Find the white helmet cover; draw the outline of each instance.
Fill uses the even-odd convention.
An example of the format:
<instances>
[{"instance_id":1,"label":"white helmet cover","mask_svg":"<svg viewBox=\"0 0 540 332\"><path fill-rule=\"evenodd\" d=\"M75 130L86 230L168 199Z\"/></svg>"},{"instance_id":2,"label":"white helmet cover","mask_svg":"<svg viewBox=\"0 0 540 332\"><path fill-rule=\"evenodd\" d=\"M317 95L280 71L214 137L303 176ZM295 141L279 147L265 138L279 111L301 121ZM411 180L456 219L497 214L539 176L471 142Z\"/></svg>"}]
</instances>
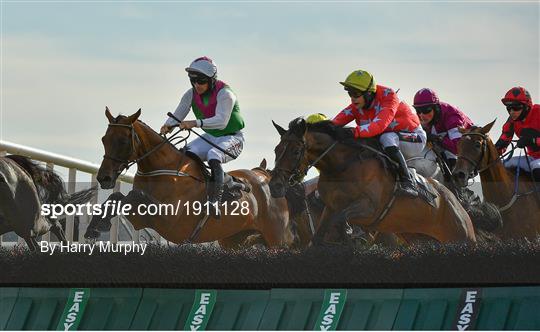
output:
<instances>
[{"instance_id":1,"label":"white helmet cover","mask_svg":"<svg viewBox=\"0 0 540 332\"><path fill-rule=\"evenodd\" d=\"M184 69L188 72L198 72L203 74L211 78L216 78L217 74L217 68L212 59L209 58L205 56L204 56L194 60L190 65L190 66Z\"/></svg>"}]
</instances>

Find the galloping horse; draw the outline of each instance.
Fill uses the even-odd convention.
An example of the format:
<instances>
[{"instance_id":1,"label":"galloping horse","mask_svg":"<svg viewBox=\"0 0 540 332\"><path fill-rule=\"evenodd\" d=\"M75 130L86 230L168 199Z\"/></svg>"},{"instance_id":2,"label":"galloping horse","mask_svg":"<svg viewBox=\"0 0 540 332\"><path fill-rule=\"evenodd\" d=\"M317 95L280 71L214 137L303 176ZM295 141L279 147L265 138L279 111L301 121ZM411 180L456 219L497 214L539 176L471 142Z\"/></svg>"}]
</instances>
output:
<instances>
[{"instance_id":1,"label":"galloping horse","mask_svg":"<svg viewBox=\"0 0 540 332\"><path fill-rule=\"evenodd\" d=\"M135 206L126 218L133 224L135 229L152 228L169 241L179 244L187 242L200 243L218 240L222 246L229 247L237 244L238 240L259 233L265 245L271 247L289 245L292 240L292 234L289 229L287 204L285 200L271 197L268 185L270 175L262 170L236 170L228 173L251 188L250 192L243 191L238 194L237 204L229 204L228 211L222 210L223 216L217 220L205 213L206 191L206 178L204 165L194 154L178 149L167 140L138 119L141 113L140 108L134 115L113 117L107 107L105 113L109 122L107 130L102 140L105 152L97 177L102 189L113 188L118 175L131 163L136 163L138 168L133 185L133 190L126 196L119 192L112 194L108 199ZM85 235L86 238L96 238L100 232L110 229L110 214L103 218L94 215ZM177 210L153 216L140 212L139 207L151 204L168 204Z\"/></svg>"},{"instance_id":2,"label":"galloping horse","mask_svg":"<svg viewBox=\"0 0 540 332\"><path fill-rule=\"evenodd\" d=\"M275 123L274 125L281 136L281 142L275 147L276 163L270 183L270 188L273 196L278 197L283 195L288 185L314 165L320 172L318 190L326 206L323 212L315 243L319 242L335 215L344 214L349 224L362 226L366 229L396 234L408 243L418 239L434 239L440 242L476 241L470 218L454 196L446 187L434 180L426 179L437 194L433 206L421 200L396 196L396 176L387 169L381 153L376 150L378 143L375 139L356 140L353 147L335 140L337 131L346 129L335 126L329 120L308 125L303 118L292 120L287 131Z\"/></svg>"},{"instance_id":3,"label":"galloping horse","mask_svg":"<svg viewBox=\"0 0 540 332\"><path fill-rule=\"evenodd\" d=\"M456 183L462 186L466 186L469 178L473 178L479 173L481 180L484 199L499 206L503 221L503 225L501 229L495 231L496 235L503 239L526 237L533 238L540 234L540 219L538 215L540 206L535 196L533 183L529 175L522 171L519 175L518 184L515 183L515 175L504 167L498 152L488 134L495 122L495 120L483 127L475 127L460 130L463 137L458 144L458 159L453 172Z\"/></svg>"},{"instance_id":4,"label":"galloping horse","mask_svg":"<svg viewBox=\"0 0 540 332\"><path fill-rule=\"evenodd\" d=\"M50 229L62 243L67 243L64 232L58 219L49 219L41 214L41 207L43 203L51 203L64 205L84 203L90 200L96 193L96 187L70 194L66 193L61 177L53 171L40 166L28 158L20 155L10 155L6 157L0 157L0 235L13 230L19 236L23 238L32 252L38 248L36 237L46 234Z\"/></svg>"}]
</instances>

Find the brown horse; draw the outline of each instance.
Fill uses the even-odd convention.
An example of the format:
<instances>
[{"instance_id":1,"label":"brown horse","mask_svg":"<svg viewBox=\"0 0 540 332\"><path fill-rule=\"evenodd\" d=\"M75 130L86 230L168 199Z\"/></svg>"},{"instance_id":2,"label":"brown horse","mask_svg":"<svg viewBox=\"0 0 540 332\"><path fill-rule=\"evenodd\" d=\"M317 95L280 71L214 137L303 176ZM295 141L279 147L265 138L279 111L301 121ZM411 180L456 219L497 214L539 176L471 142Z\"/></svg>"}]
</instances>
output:
<instances>
[{"instance_id":1,"label":"brown horse","mask_svg":"<svg viewBox=\"0 0 540 332\"><path fill-rule=\"evenodd\" d=\"M520 192L515 192L515 173L506 169L496 148L488 134L495 122L495 120L483 127L475 127L460 130L463 137L458 144L458 158L453 173L456 183L462 186L466 186L469 179L479 173L481 180L484 199L499 206L503 221L503 225L501 229L495 231L496 235L503 239L527 237L534 238L540 233L540 219L538 215L540 208L538 201L534 194L533 183L529 175L525 171L520 171L518 186Z\"/></svg>"},{"instance_id":2,"label":"brown horse","mask_svg":"<svg viewBox=\"0 0 540 332\"><path fill-rule=\"evenodd\" d=\"M288 131L274 124L281 137L281 142L275 147L276 163L270 183L270 188L273 196L282 197L287 187L306 172L313 164L320 172L318 189L326 207L321 217L321 221L315 242L319 244L323 235L336 216L344 216L350 225L362 225L365 229L395 234L408 242L419 239L434 239L441 242L476 241L470 218L451 192L435 180L427 180L437 193L432 206L420 199L396 196L396 176L386 168L384 158L376 148L379 142L373 139L359 140L352 146L337 141L334 137L340 137L338 131L347 129L334 126L329 120L308 125L303 118L299 118L290 122ZM363 144L360 149L357 144Z\"/></svg>"},{"instance_id":3,"label":"brown horse","mask_svg":"<svg viewBox=\"0 0 540 332\"><path fill-rule=\"evenodd\" d=\"M133 190L125 196L119 192L112 194L109 199L132 205L133 209L126 217L133 225L135 229L152 228L169 241L179 244L188 242L197 243L209 242L218 240L223 246L229 247L253 234L260 234L265 246L274 247L289 245L293 239L289 229L287 204L285 199L272 198L268 187L269 175L261 170L236 170L229 173L252 190L239 191L237 199L225 206L221 206L222 217L218 221L205 212L207 178L202 162L195 156L183 150L179 150L167 140L138 119L141 110L130 116L119 116L114 119L107 107L105 113L109 123L108 128L102 140L105 153L97 178L102 188L106 189L113 188L118 175L131 163L137 163L138 170L133 182ZM94 216L85 235L88 238L97 238L100 231L109 230L111 214L105 217ZM144 206L151 204L168 204L173 208L169 212L151 216L144 214Z\"/></svg>"}]
</instances>

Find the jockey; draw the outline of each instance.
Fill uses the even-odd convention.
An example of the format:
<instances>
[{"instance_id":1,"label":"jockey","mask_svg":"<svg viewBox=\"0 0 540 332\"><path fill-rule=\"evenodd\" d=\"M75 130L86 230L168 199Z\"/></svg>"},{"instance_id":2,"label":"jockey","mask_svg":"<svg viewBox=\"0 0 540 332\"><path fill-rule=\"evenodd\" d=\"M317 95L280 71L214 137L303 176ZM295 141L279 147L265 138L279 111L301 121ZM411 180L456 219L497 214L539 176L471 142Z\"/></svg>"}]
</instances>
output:
<instances>
[{"instance_id":1,"label":"jockey","mask_svg":"<svg viewBox=\"0 0 540 332\"><path fill-rule=\"evenodd\" d=\"M388 156L399 165L398 170L400 181L400 192L413 197L419 196L415 183L408 169L404 155L408 158L419 155L426 145L426 133L422 128L418 117L405 102L399 100L396 94L392 89L376 84L372 75L364 70L356 70L349 75L344 82L340 82L348 93L352 102L332 120L335 125L343 126L355 119L357 125L354 131L345 131L350 137L359 138L366 138L380 135L379 140ZM341 137L345 139L349 137Z\"/></svg>"},{"instance_id":2,"label":"jockey","mask_svg":"<svg viewBox=\"0 0 540 332\"><path fill-rule=\"evenodd\" d=\"M459 131L459 127L468 128L472 126L473 122L462 112L456 107L444 102L440 101L435 91L428 88L424 88L415 93L413 107L415 108L424 129L426 130L428 142L435 144L439 144L444 150L444 158L450 170L454 170L453 169L457 160L457 144L462 135ZM435 161L435 154L430 150L425 158Z\"/></svg>"},{"instance_id":3,"label":"jockey","mask_svg":"<svg viewBox=\"0 0 540 332\"><path fill-rule=\"evenodd\" d=\"M244 138L242 131L244 127L244 121L240 113L239 105L236 96L227 84L217 79L217 67L209 57L201 57L196 59L185 69L188 74L192 87L184 93L174 113L175 117L182 120L187 116L191 107L197 120L183 121L179 124L180 129L189 129L197 127L205 131L202 137L234 156L238 157L243 150ZM188 144L188 150L194 153L209 164L212 176L212 186L208 200L213 206L220 203L223 192L223 185L224 173L221 164L232 160L233 158L219 149L209 144L201 138L197 138ZM169 133L178 122L172 118L168 118L160 130L161 134ZM219 219L221 213L216 209L214 216Z\"/></svg>"},{"instance_id":4,"label":"jockey","mask_svg":"<svg viewBox=\"0 0 540 332\"><path fill-rule=\"evenodd\" d=\"M535 181L540 182L540 104L533 104L531 97L528 91L522 87L514 87L507 92L504 98L501 99L502 103L506 106L509 116L506 122L503 126L502 134L495 145L501 155L510 143L515 133L519 139L516 145L520 148L526 148L528 156L528 162L524 157L522 158L515 156L505 163L505 167L510 168L519 167L526 171L531 171Z\"/></svg>"}]
</instances>

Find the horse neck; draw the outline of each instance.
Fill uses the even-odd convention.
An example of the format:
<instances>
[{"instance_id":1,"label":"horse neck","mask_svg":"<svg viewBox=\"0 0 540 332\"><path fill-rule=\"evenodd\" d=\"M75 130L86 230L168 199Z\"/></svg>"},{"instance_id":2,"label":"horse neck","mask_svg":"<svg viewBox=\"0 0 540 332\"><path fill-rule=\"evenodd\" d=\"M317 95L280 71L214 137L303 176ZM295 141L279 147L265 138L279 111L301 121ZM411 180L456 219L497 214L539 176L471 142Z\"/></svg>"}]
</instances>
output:
<instances>
[{"instance_id":1,"label":"horse neck","mask_svg":"<svg viewBox=\"0 0 540 332\"><path fill-rule=\"evenodd\" d=\"M480 173L482 187L482 191L486 200L501 205L506 204L513 194L514 186L514 181L511 177L501 161L496 161L498 158L498 153L492 141L488 138L486 142L487 146L486 153L481 164L481 168L489 167Z\"/></svg>"},{"instance_id":2,"label":"horse neck","mask_svg":"<svg viewBox=\"0 0 540 332\"><path fill-rule=\"evenodd\" d=\"M192 169L192 172L200 172L196 166L196 163L190 158L186 156L184 152L177 149L170 143L167 142L162 144L164 138L144 124L137 121L134 125L135 130L140 140L140 143L137 148L136 158L140 158L157 147L160 143L163 145L137 163L139 171L148 172L158 170L175 170L178 168L187 170L187 168Z\"/></svg>"},{"instance_id":3,"label":"horse neck","mask_svg":"<svg viewBox=\"0 0 540 332\"><path fill-rule=\"evenodd\" d=\"M329 138L327 144L320 144L320 142L316 148L311 144L307 146L307 152L306 157L309 164L316 162L314 166L322 173L330 173L336 170L338 170L344 166L345 160L343 152L341 151L344 146L340 144L336 145L327 152L321 159L317 161L326 150L331 147L334 142L331 140ZM313 134L312 140L320 141L320 139L315 137Z\"/></svg>"},{"instance_id":4,"label":"horse neck","mask_svg":"<svg viewBox=\"0 0 540 332\"><path fill-rule=\"evenodd\" d=\"M328 174L338 172L350 165L355 156L357 156L360 152L358 148L351 147L344 144L338 143L325 154L314 166L322 173L324 172ZM310 164L316 161L330 146L336 142L326 134L316 133L311 133L311 141L326 142L314 148L308 145L307 150L307 159Z\"/></svg>"}]
</instances>

